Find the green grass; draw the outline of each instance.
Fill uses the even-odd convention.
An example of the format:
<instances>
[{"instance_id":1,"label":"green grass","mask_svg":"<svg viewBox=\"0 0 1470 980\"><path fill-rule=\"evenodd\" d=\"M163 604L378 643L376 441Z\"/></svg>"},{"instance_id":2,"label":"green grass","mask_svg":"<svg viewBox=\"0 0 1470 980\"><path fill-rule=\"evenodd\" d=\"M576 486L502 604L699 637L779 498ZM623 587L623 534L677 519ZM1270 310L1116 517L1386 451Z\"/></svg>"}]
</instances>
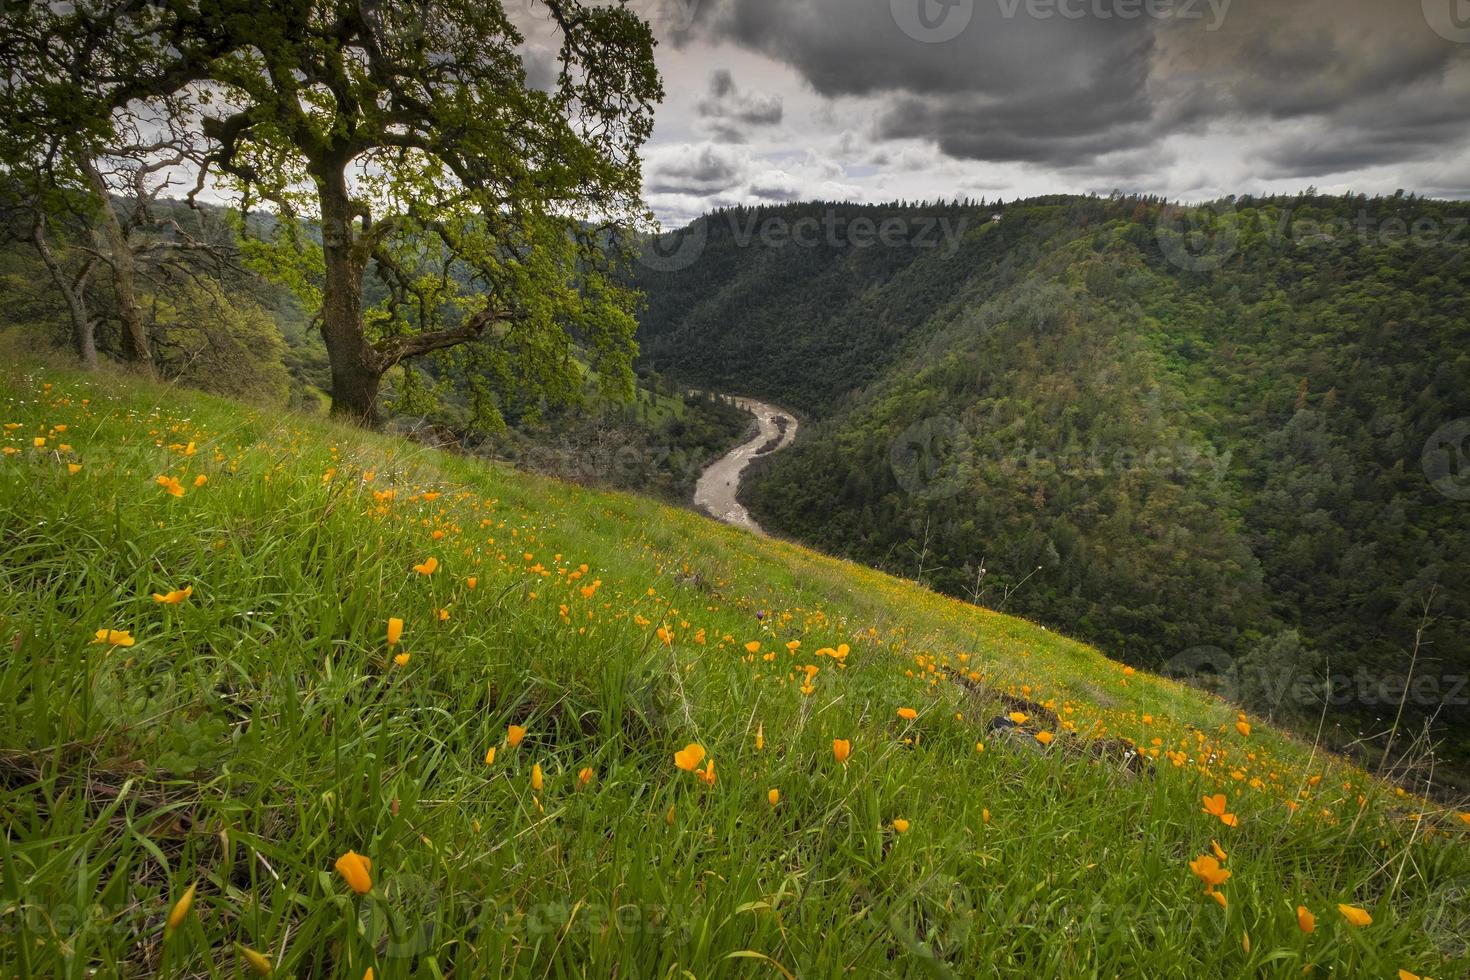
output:
<instances>
[{"instance_id":1,"label":"green grass","mask_svg":"<svg viewBox=\"0 0 1470 980\"><path fill-rule=\"evenodd\" d=\"M250 969L239 947L260 951L282 975L645 977L795 976L1301 976L1465 975L1470 828L1458 814L1408 797L1259 723L1242 735L1230 704L1140 673L1033 624L976 609L788 544L761 540L637 497L596 493L315 421L270 414L156 385L15 370L0 381L0 482L0 815L0 963L18 976L238 976ZM984 733L1004 694L1049 706L1061 719L1052 745ZM1228 853L1227 909L1208 899L1187 865L1216 839ZM1129 740L1160 753L1155 776L1138 776L1088 750ZM349 848L372 858L373 890L357 897L332 867ZM674 766L671 755L690 741L704 745L717 764L713 787ZM1236 828L1202 812L1202 794L1227 792ZM198 897L177 930L163 928L170 905L193 883ZM93 643L97 629L130 630L132 647ZM1346 925L1337 904L1366 907L1372 926ZM1297 929L1298 903L1318 915L1315 934ZM175 605L151 597L188 584L194 594ZM386 644L388 617L406 620L398 648ZM834 737L853 742L846 765L833 759ZM505 744L508 724L529 729L519 748ZM158 476L176 476L184 496L163 492ZM441 563L431 576L413 570L430 555Z\"/></svg>"}]
</instances>

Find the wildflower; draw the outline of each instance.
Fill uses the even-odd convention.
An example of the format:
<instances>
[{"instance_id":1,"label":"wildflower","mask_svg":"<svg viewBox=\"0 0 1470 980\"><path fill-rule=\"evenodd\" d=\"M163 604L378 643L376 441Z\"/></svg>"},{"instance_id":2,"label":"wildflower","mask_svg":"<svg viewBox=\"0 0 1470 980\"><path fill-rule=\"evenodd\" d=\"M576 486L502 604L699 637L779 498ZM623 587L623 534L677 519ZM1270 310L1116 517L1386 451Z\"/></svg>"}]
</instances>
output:
<instances>
[{"instance_id":1,"label":"wildflower","mask_svg":"<svg viewBox=\"0 0 1470 980\"><path fill-rule=\"evenodd\" d=\"M1208 855L1202 855L1189 863L1189 867L1192 873L1206 884L1207 888L1212 891L1231 877L1232 873L1222 868L1215 857Z\"/></svg>"},{"instance_id":2,"label":"wildflower","mask_svg":"<svg viewBox=\"0 0 1470 980\"><path fill-rule=\"evenodd\" d=\"M590 767L585 767L578 771L578 784L579 788L584 788L590 784L594 776L594 770Z\"/></svg>"},{"instance_id":3,"label":"wildflower","mask_svg":"<svg viewBox=\"0 0 1470 980\"><path fill-rule=\"evenodd\" d=\"M987 824L991 821L991 814L989 810L982 808L982 823Z\"/></svg>"},{"instance_id":4,"label":"wildflower","mask_svg":"<svg viewBox=\"0 0 1470 980\"><path fill-rule=\"evenodd\" d=\"M1470 825L1470 812L1457 812L1457 817L1468 825Z\"/></svg>"},{"instance_id":5,"label":"wildflower","mask_svg":"<svg viewBox=\"0 0 1470 980\"><path fill-rule=\"evenodd\" d=\"M94 634L94 644L103 644L113 647L130 647L134 645L135 641L129 630L99 629Z\"/></svg>"},{"instance_id":6,"label":"wildflower","mask_svg":"<svg viewBox=\"0 0 1470 980\"><path fill-rule=\"evenodd\" d=\"M513 748L518 746L524 738L527 732L525 727L514 725L509 725L507 729L507 743Z\"/></svg>"},{"instance_id":7,"label":"wildflower","mask_svg":"<svg viewBox=\"0 0 1470 980\"><path fill-rule=\"evenodd\" d=\"M977 753L983 753L985 750L984 742L978 740L975 744L975 749Z\"/></svg>"},{"instance_id":8,"label":"wildflower","mask_svg":"<svg viewBox=\"0 0 1470 980\"><path fill-rule=\"evenodd\" d=\"M1338 909L1345 920L1352 926L1361 928L1370 925L1373 920L1371 915L1364 909L1346 904L1339 904Z\"/></svg>"},{"instance_id":9,"label":"wildflower","mask_svg":"<svg viewBox=\"0 0 1470 980\"><path fill-rule=\"evenodd\" d=\"M1223 823L1228 826L1234 827L1238 825L1238 819L1235 814L1226 812L1227 800L1225 794L1217 794L1202 797L1204 804L1203 812L1217 817Z\"/></svg>"},{"instance_id":10,"label":"wildflower","mask_svg":"<svg viewBox=\"0 0 1470 980\"><path fill-rule=\"evenodd\" d=\"M192 593L192 586L187 586L180 590L173 590L163 594L157 593L153 593L153 598L156 603L165 604L178 604L189 598Z\"/></svg>"},{"instance_id":11,"label":"wildflower","mask_svg":"<svg viewBox=\"0 0 1470 980\"><path fill-rule=\"evenodd\" d=\"M660 626L656 632L657 638L666 645L672 645L674 638L674 633L665 626Z\"/></svg>"},{"instance_id":12,"label":"wildflower","mask_svg":"<svg viewBox=\"0 0 1470 980\"><path fill-rule=\"evenodd\" d=\"M497 749L492 745L487 751L484 760L486 766L493 765L496 755Z\"/></svg>"},{"instance_id":13,"label":"wildflower","mask_svg":"<svg viewBox=\"0 0 1470 980\"><path fill-rule=\"evenodd\" d=\"M164 489L167 493L175 497L182 497L185 493L185 489L176 478L165 475L161 475L156 478L157 485Z\"/></svg>"},{"instance_id":14,"label":"wildflower","mask_svg":"<svg viewBox=\"0 0 1470 980\"><path fill-rule=\"evenodd\" d=\"M779 803L780 797L779 789L775 788L768 789L767 799L770 806L774 807Z\"/></svg>"},{"instance_id":15,"label":"wildflower","mask_svg":"<svg viewBox=\"0 0 1470 980\"><path fill-rule=\"evenodd\" d=\"M763 723L758 723L758 727L755 739L755 747L757 751L762 751L765 746L765 742L763 728Z\"/></svg>"},{"instance_id":16,"label":"wildflower","mask_svg":"<svg viewBox=\"0 0 1470 980\"><path fill-rule=\"evenodd\" d=\"M178 928L187 916L193 904L197 883L190 885L170 910L166 923L166 931L170 932Z\"/></svg>"},{"instance_id":17,"label":"wildflower","mask_svg":"<svg viewBox=\"0 0 1470 980\"><path fill-rule=\"evenodd\" d=\"M352 890L359 895L365 894L372 889L371 868L371 860L367 857L350 850L338 858L334 866Z\"/></svg>"},{"instance_id":18,"label":"wildflower","mask_svg":"<svg viewBox=\"0 0 1470 980\"><path fill-rule=\"evenodd\" d=\"M914 721L917 717L917 710L907 707L902 707L897 710L897 716L902 719L908 721Z\"/></svg>"},{"instance_id":19,"label":"wildflower","mask_svg":"<svg viewBox=\"0 0 1470 980\"><path fill-rule=\"evenodd\" d=\"M1039 731L1034 735L1037 741L1044 746L1049 745L1055 736L1052 733L1047 731Z\"/></svg>"},{"instance_id":20,"label":"wildflower","mask_svg":"<svg viewBox=\"0 0 1470 980\"><path fill-rule=\"evenodd\" d=\"M851 744L849 740L841 739L834 739L832 745L833 753L836 761L841 764L845 764L849 757L851 752Z\"/></svg>"},{"instance_id":21,"label":"wildflower","mask_svg":"<svg viewBox=\"0 0 1470 980\"><path fill-rule=\"evenodd\" d=\"M696 743L690 743L685 748L674 753L673 759L676 766L685 771L694 772L705 757L705 749Z\"/></svg>"},{"instance_id":22,"label":"wildflower","mask_svg":"<svg viewBox=\"0 0 1470 980\"><path fill-rule=\"evenodd\" d=\"M1221 847L1218 842L1212 839L1211 846L1215 856L1221 862L1227 860L1228 855Z\"/></svg>"},{"instance_id":23,"label":"wildflower","mask_svg":"<svg viewBox=\"0 0 1470 980\"><path fill-rule=\"evenodd\" d=\"M893 826L897 833L902 834L906 833L910 826L910 822L906 819L898 818L893 821Z\"/></svg>"},{"instance_id":24,"label":"wildflower","mask_svg":"<svg viewBox=\"0 0 1470 980\"><path fill-rule=\"evenodd\" d=\"M1241 720L1236 722L1235 726L1238 732L1243 736L1249 736L1251 733L1251 725L1245 721Z\"/></svg>"},{"instance_id":25,"label":"wildflower","mask_svg":"<svg viewBox=\"0 0 1470 980\"><path fill-rule=\"evenodd\" d=\"M1217 890L1213 890L1206 893L1212 899L1222 908L1227 908L1228 903L1225 894Z\"/></svg>"},{"instance_id":26,"label":"wildflower","mask_svg":"<svg viewBox=\"0 0 1470 980\"><path fill-rule=\"evenodd\" d=\"M438 567L439 563L437 558L431 556L422 563L414 565L413 569L420 574L427 575L433 574Z\"/></svg>"},{"instance_id":27,"label":"wildflower","mask_svg":"<svg viewBox=\"0 0 1470 980\"><path fill-rule=\"evenodd\" d=\"M269 976L273 971L273 967L269 959L262 954L246 946L236 943L237 950L254 972L260 976Z\"/></svg>"},{"instance_id":28,"label":"wildflower","mask_svg":"<svg viewBox=\"0 0 1470 980\"><path fill-rule=\"evenodd\" d=\"M396 645L400 640L403 628L403 619L396 617L390 617L387 622L387 642L390 648Z\"/></svg>"},{"instance_id":29,"label":"wildflower","mask_svg":"<svg viewBox=\"0 0 1470 980\"><path fill-rule=\"evenodd\" d=\"M704 769L700 770L696 770L695 775L707 786L713 786L716 781L715 765L712 756L707 762Z\"/></svg>"},{"instance_id":30,"label":"wildflower","mask_svg":"<svg viewBox=\"0 0 1470 980\"><path fill-rule=\"evenodd\" d=\"M467 586L470 590L475 590L477 587L478 581L477 577L472 576L467 578L466 582Z\"/></svg>"},{"instance_id":31,"label":"wildflower","mask_svg":"<svg viewBox=\"0 0 1470 980\"><path fill-rule=\"evenodd\" d=\"M199 474L195 478L192 485L196 488L202 487L207 483L208 479L207 475L203 474Z\"/></svg>"},{"instance_id":32,"label":"wildflower","mask_svg":"<svg viewBox=\"0 0 1470 980\"><path fill-rule=\"evenodd\" d=\"M405 667L410 662L411 654L407 652L398 653L394 658L394 663L400 667Z\"/></svg>"},{"instance_id":33,"label":"wildflower","mask_svg":"<svg viewBox=\"0 0 1470 980\"><path fill-rule=\"evenodd\" d=\"M534 791L539 792L544 788L544 777L542 769L539 763L533 765L530 782Z\"/></svg>"},{"instance_id":34,"label":"wildflower","mask_svg":"<svg viewBox=\"0 0 1470 980\"><path fill-rule=\"evenodd\" d=\"M675 807L671 804L665 815L665 821L666 825L672 827L675 819Z\"/></svg>"},{"instance_id":35,"label":"wildflower","mask_svg":"<svg viewBox=\"0 0 1470 980\"><path fill-rule=\"evenodd\" d=\"M1299 905L1296 910L1296 920L1299 928L1303 933L1310 934L1315 931L1316 919L1314 915L1307 907Z\"/></svg>"},{"instance_id":36,"label":"wildflower","mask_svg":"<svg viewBox=\"0 0 1470 980\"><path fill-rule=\"evenodd\" d=\"M82 470L82 465L77 463L67 463L68 474L74 475Z\"/></svg>"},{"instance_id":37,"label":"wildflower","mask_svg":"<svg viewBox=\"0 0 1470 980\"><path fill-rule=\"evenodd\" d=\"M33 446L38 449L46 447L47 437L35 437L33 440Z\"/></svg>"},{"instance_id":38,"label":"wildflower","mask_svg":"<svg viewBox=\"0 0 1470 980\"><path fill-rule=\"evenodd\" d=\"M1028 715L1019 711L1013 711L1007 716L1011 722L1017 725L1022 725L1026 723L1028 719Z\"/></svg>"},{"instance_id":39,"label":"wildflower","mask_svg":"<svg viewBox=\"0 0 1470 980\"><path fill-rule=\"evenodd\" d=\"M755 640L745 643L744 647L746 651L752 654L759 652L761 645L759 641L753 641Z\"/></svg>"}]
</instances>

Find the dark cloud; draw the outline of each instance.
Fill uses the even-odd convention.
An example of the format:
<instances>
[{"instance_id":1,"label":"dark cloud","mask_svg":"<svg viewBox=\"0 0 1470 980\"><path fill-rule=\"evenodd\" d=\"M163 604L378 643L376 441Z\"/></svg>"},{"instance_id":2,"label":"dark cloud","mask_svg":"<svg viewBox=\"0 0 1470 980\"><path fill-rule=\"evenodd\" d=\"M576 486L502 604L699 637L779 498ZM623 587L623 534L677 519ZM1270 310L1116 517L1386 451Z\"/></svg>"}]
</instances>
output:
<instances>
[{"instance_id":1,"label":"dark cloud","mask_svg":"<svg viewBox=\"0 0 1470 980\"><path fill-rule=\"evenodd\" d=\"M712 144L694 145L685 144L653 149L647 153L645 163L645 191L656 194L709 195L728 190L742 183L746 178L748 165L744 158L725 148Z\"/></svg>"},{"instance_id":2,"label":"dark cloud","mask_svg":"<svg viewBox=\"0 0 1470 980\"><path fill-rule=\"evenodd\" d=\"M964 160L1035 163L1067 170L1090 167L1103 158L1155 146L1173 134L1200 134L1221 125L1253 138L1268 172L1303 177L1395 162L1433 159L1464 143L1470 124L1470 44L1454 44L1430 29L1418 4L1409 0L1123 0L896 0L704 0L693 31L704 39L732 43L788 64L819 96L869 99L873 140L928 141L949 157ZM945 14L970 12L963 29L942 42L928 43L900 25L910 2L930 24ZM712 77L707 103L722 106L739 97L733 78ZM732 113L708 114L725 122L725 135L742 140L743 128ZM1151 5L1174 16L1123 15Z\"/></svg>"},{"instance_id":3,"label":"dark cloud","mask_svg":"<svg viewBox=\"0 0 1470 980\"><path fill-rule=\"evenodd\" d=\"M781 96L740 92L729 70L720 69L711 73L707 95L697 103L696 110L701 117L726 127L775 125L781 123L783 116L783 102Z\"/></svg>"}]
</instances>

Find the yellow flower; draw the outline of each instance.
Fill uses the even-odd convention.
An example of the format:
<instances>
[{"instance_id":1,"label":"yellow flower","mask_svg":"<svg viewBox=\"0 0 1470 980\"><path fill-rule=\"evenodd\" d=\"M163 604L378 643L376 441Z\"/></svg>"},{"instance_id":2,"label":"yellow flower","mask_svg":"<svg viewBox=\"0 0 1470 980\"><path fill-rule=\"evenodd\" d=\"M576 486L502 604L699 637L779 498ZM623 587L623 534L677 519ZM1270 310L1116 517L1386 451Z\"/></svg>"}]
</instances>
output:
<instances>
[{"instance_id":1,"label":"yellow flower","mask_svg":"<svg viewBox=\"0 0 1470 980\"><path fill-rule=\"evenodd\" d=\"M398 653L394 658L395 664L400 667L405 667L410 662L411 654L407 652Z\"/></svg>"},{"instance_id":2,"label":"yellow flower","mask_svg":"<svg viewBox=\"0 0 1470 980\"><path fill-rule=\"evenodd\" d=\"M982 753L986 750L983 742L977 741L975 744L975 748L977 753Z\"/></svg>"},{"instance_id":3,"label":"yellow flower","mask_svg":"<svg viewBox=\"0 0 1470 980\"><path fill-rule=\"evenodd\" d=\"M171 909L166 922L166 930L171 931L177 929L187 916L193 904L197 883L189 886Z\"/></svg>"},{"instance_id":4,"label":"yellow flower","mask_svg":"<svg viewBox=\"0 0 1470 980\"><path fill-rule=\"evenodd\" d=\"M1215 901L1221 908L1227 908L1227 899L1223 892L1216 890L1209 890L1206 894Z\"/></svg>"},{"instance_id":5,"label":"yellow flower","mask_svg":"<svg viewBox=\"0 0 1470 980\"><path fill-rule=\"evenodd\" d=\"M33 446L36 448L44 448L47 441L45 437L35 437L33 440Z\"/></svg>"},{"instance_id":6,"label":"yellow flower","mask_svg":"<svg viewBox=\"0 0 1470 980\"><path fill-rule=\"evenodd\" d=\"M514 725L509 725L507 731L507 742L511 748L517 747L523 740L527 732L525 727Z\"/></svg>"},{"instance_id":7,"label":"yellow flower","mask_svg":"<svg viewBox=\"0 0 1470 980\"><path fill-rule=\"evenodd\" d=\"M906 833L910 826L910 822L906 819L898 818L893 821L893 826L897 833L902 834Z\"/></svg>"},{"instance_id":8,"label":"yellow flower","mask_svg":"<svg viewBox=\"0 0 1470 980\"><path fill-rule=\"evenodd\" d=\"M466 582L467 586L471 591L477 588L478 581L477 577L472 576L467 578Z\"/></svg>"},{"instance_id":9,"label":"yellow flower","mask_svg":"<svg viewBox=\"0 0 1470 980\"><path fill-rule=\"evenodd\" d=\"M352 890L359 895L365 894L372 889L371 868L371 859L350 849L338 858L334 866Z\"/></svg>"},{"instance_id":10,"label":"yellow flower","mask_svg":"<svg viewBox=\"0 0 1470 980\"><path fill-rule=\"evenodd\" d=\"M185 489L176 478L165 475L161 475L156 478L157 485L164 489L167 493L175 497L182 497L185 493Z\"/></svg>"},{"instance_id":11,"label":"yellow flower","mask_svg":"<svg viewBox=\"0 0 1470 980\"><path fill-rule=\"evenodd\" d=\"M982 822L987 825L991 820L991 814L989 810L982 808Z\"/></svg>"},{"instance_id":12,"label":"yellow flower","mask_svg":"<svg viewBox=\"0 0 1470 980\"><path fill-rule=\"evenodd\" d=\"M1054 737L1052 733L1047 731L1039 731L1034 735L1037 741L1044 746L1050 744Z\"/></svg>"},{"instance_id":13,"label":"yellow flower","mask_svg":"<svg viewBox=\"0 0 1470 980\"><path fill-rule=\"evenodd\" d=\"M496 755L497 749L493 745L487 750L484 760L486 765L493 765Z\"/></svg>"},{"instance_id":14,"label":"yellow flower","mask_svg":"<svg viewBox=\"0 0 1470 980\"><path fill-rule=\"evenodd\" d=\"M274 971L270 960L262 954L250 948L237 943L236 948L252 970L259 976L268 976Z\"/></svg>"},{"instance_id":15,"label":"yellow flower","mask_svg":"<svg viewBox=\"0 0 1470 980\"><path fill-rule=\"evenodd\" d=\"M1425 980L1421 976L1414 974L1407 970L1401 968L1398 972L1398 976L1399 980Z\"/></svg>"},{"instance_id":16,"label":"yellow flower","mask_svg":"<svg viewBox=\"0 0 1470 980\"><path fill-rule=\"evenodd\" d=\"M674 753L673 759L676 766L682 770L690 772L694 772L705 757L705 749L696 743L690 743L685 748Z\"/></svg>"},{"instance_id":17,"label":"yellow flower","mask_svg":"<svg viewBox=\"0 0 1470 980\"><path fill-rule=\"evenodd\" d=\"M774 807L779 803L780 797L779 789L775 788L768 789L767 799L770 806Z\"/></svg>"},{"instance_id":18,"label":"yellow flower","mask_svg":"<svg viewBox=\"0 0 1470 980\"><path fill-rule=\"evenodd\" d=\"M1251 733L1251 726L1248 722L1241 720L1236 722L1235 726L1238 732L1243 736L1249 736Z\"/></svg>"},{"instance_id":19,"label":"yellow flower","mask_svg":"<svg viewBox=\"0 0 1470 980\"><path fill-rule=\"evenodd\" d=\"M390 617L387 622L387 642L390 648L398 643L401 637L404 623L402 619L397 617Z\"/></svg>"},{"instance_id":20,"label":"yellow flower","mask_svg":"<svg viewBox=\"0 0 1470 980\"><path fill-rule=\"evenodd\" d=\"M207 483L208 479L207 475L203 474L199 474L195 478L192 485L196 488L202 487Z\"/></svg>"},{"instance_id":21,"label":"yellow flower","mask_svg":"<svg viewBox=\"0 0 1470 980\"><path fill-rule=\"evenodd\" d=\"M74 475L82 470L82 465L75 463L69 463L67 465L68 473Z\"/></svg>"},{"instance_id":22,"label":"yellow flower","mask_svg":"<svg viewBox=\"0 0 1470 980\"><path fill-rule=\"evenodd\" d=\"M135 640L129 631L108 629L98 629L94 635L94 644L103 644L113 647L130 647L134 645Z\"/></svg>"},{"instance_id":23,"label":"yellow flower","mask_svg":"<svg viewBox=\"0 0 1470 980\"><path fill-rule=\"evenodd\" d=\"M849 740L841 739L834 739L832 745L833 754L837 762L841 764L845 764L851 753L851 744Z\"/></svg>"},{"instance_id":24,"label":"yellow flower","mask_svg":"<svg viewBox=\"0 0 1470 980\"><path fill-rule=\"evenodd\" d=\"M590 767L583 767L578 774L578 784L579 788L584 788L590 784L594 776L594 770Z\"/></svg>"},{"instance_id":25,"label":"yellow flower","mask_svg":"<svg viewBox=\"0 0 1470 980\"><path fill-rule=\"evenodd\" d=\"M1211 846L1215 856L1221 862L1227 860L1228 855L1221 847L1218 842L1212 839Z\"/></svg>"},{"instance_id":26,"label":"yellow flower","mask_svg":"<svg viewBox=\"0 0 1470 980\"><path fill-rule=\"evenodd\" d=\"M667 826L673 826L675 818L675 807L671 804L665 815L665 821Z\"/></svg>"},{"instance_id":27,"label":"yellow flower","mask_svg":"<svg viewBox=\"0 0 1470 980\"><path fill-rule=\"evenodd\" d=\"M153 598L156 603L165 604L178 604L189 598L192 594L192 586L187 586L183 589L179 590L173 590L165 594L153 593Z\"/></svg>"},{"instance_id":28,"label":"yellow flower","mask_svg":"<svg viewBox=\"0 0 1470 980\"><path fill-rule=\"evenodd\" d=\"M704 769L695 771L695 775L707 786L713 786L716 781L715 765L712 757L707 761Z\"/></svg>"},{"instance_id":29,"label":"yellow flower","mask_svg":"<svg viewBox=\"0 0 1470 980\"><path fill-rule=\"evenodd\" d=\"M761 645L759 641L749 641L744 646L747 651L752 654L759 652Z\"/></svg>"},{"instance_id":30,"label":"yellow flower","mask_svg":"<svg viewBox=\"0 0 1470 980\"><path fill-rule=\"evenodd\" d=\"M437 558L431 556L422 563L413 566L414 571L424 575L430 575L434 573L438 567L439 563Z\"/></svg>"},{"instance_id":31,"label":"yellow flower","mask_svg":"<svg viewBox=\"0 0 1470 980\"><path fill-rule=\"evenodd\" d=\"M1364 909L1346 904L1338 904L1338 910L1347 922L1355 927L1364 927L1370 925L1373 920L1371 915Z\"/></svg>"},{"instance_id":32,"label":"yellow flower","mask_svg":"<svg viewBox=\"0 0 1470 980\"><path fill-rule=\"evenodd\" d=\"M1202 855L1189 863L1190 870L1211 890L1222 884L1231 877L1231 872L1220 867L1219 862L1211 855Z\"/></svg>"},{"instance_id":33,"label":"yellow flower","mask_svg":"<svg viewBox=\"0 0 1470 980\"><path fill-rule=\"evenodd\" d=\"M1226 812L1228 801L1224 794L1215 794L1211 796L1202 797L1204 804L1203 812L1217 817L1223 823L1228 826L1234 827L1238 825L1238 819L1235 814Z\"/></svg>"},{"instance_id":34,"label":"yellow flower","mask_svg":"<svg viewBox=\"0 0 1470 980\"><path fill-rule=\"evenodd\" d=\"M539 763L533 765L530 782L534 791L539 792L544 788L544 777L542 769Z\"/></svg>"},{"instance_id":35,"label":"yellow flower","mask_svg":"<svg viewBox=\"0 0 1470 980\"><path fill-rule=\"evenodd\" d=\"M1019 725L1025 724L1028 719L1028 715L1019 711L1013 711L1007 716L1014 724Z\"/></svg>"},{"instance_id":36,"label":"yellow flower","mask_svg":"<svg viewBox=\"0 0 1470 980\"><path fill-rule=\"evenodd\" d=\"M902 707L896 710L898 717L907 721L911 721L917 719L917 711L909 707Z\"/></svg>"},{"instance_id":37,"label":"yellow flower","mask_svg":"<svg viewBox=\"0 0 1470 980\"><path fill-rule=\"evenodd\" d=\"M1314 915L1307 907L1299 905L1296 910L1296 919L1299 929L1304 933L1310 934L1315 931L1316 919Z\"/></svg>"},{"instance_id":38,"label":"yellow flower","mask_svg":"<svg viewBox=\"0 0 1470 980\"><path fill-rule=\"evenodd\" d=\"M758 727L755 739L755 747L757 751L762 751L765 746L765 742L763 730L763 723L758 723Z\"/></svg>"}]
</instances>

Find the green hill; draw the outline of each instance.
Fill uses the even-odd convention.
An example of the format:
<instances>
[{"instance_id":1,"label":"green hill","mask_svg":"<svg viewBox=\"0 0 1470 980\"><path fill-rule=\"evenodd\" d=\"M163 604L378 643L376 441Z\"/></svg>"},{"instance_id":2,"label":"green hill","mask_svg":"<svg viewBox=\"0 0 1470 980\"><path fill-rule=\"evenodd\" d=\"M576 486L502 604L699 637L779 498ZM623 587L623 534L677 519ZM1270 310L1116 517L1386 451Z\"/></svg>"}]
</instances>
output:
<instances>
[{"instance_id":1,"label":"green hill","mask_svg":"<svg viewBox=\"0 0 1470 980\"><path fill-rule=\"evenodd\" d=\"M19 976L240 976L256 965L289 976L378 976L1069 976L1464 975L1470 816L1403 793L1201 692L1126 667L1058 634L790 544L755 538L643 498L599 493L307 418L254 409L173 388L13 367L0 376L0 697L6 722L0 740L0 961Z\"/></svg>"},{"instance_id":2,"label":"green hill","mask_svg":"<svg viewBox=\"0 0 1470 980\"><path fill-rule=\"evenodd\" d=\"M1137 666L1201 676L1274 719L1314 733L1327 707L1326 740L1375 764L1385 748L1408 771L1387 737L1402 701L1406 726L1441 740L1462 787L1470 785L1470 531L1462 428L1470 426L1470 205L1414 196L1238 198L1186 213L1149 198L1046 197L998 206L868 207L814 204L707 215L698 257L670 271L646 269L639 283L650 295L641 344L661 370L704 384L761 395L809 415L797 445L755 473L743 497L762 525L781 534L1064 629ZM841 231L891 220L910 230L939 219L965 229L954 244L899 237L888 246L853 244ZM812 247L743 231L820 220L838 227Z\"/></svg>"}]
</instances>

